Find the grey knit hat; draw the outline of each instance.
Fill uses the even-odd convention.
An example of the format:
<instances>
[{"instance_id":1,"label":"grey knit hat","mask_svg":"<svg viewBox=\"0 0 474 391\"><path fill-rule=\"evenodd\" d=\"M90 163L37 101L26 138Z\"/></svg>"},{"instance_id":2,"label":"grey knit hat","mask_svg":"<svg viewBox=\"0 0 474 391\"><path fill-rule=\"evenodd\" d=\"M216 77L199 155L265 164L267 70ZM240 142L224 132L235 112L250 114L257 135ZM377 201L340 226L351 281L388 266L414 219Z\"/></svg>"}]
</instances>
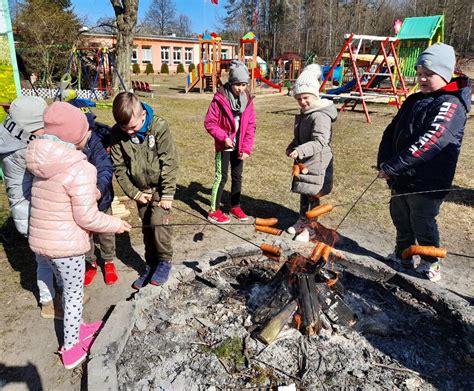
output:
<instances>
[{"instance_id":1,"label":"grey knit hat","mask_svg":"<svg viewBox=\"0 0 474 391\"><path fill-rule=\"evenodd\" d=\"M319 79L322 74L321 67L317 64L311 64L305 67L297 79L293 88L293 93L295 96L299 94L312 94L319 98L319 87L320 89Z\"/></svg>"},{"instance_id":2,"label":"grey knit hat","mask_svg":"<svg viewBox=\"0 0 474 391\"><path fill-rule=\"evenodd\" d=\"M33 96L20 96L11 103L9 110L9 115L19 127L31 133L44 127L43 116L44 112L47 107L47 104L45 100L39 97Z\"/></svg>"},{"instance_id":3,"label":"grey knit hat","mask_svg":"<svg viewBox=\"0 0 474 391\"><path fill-rule=\"evenodd\" d=\"M228 80L229 84L242 83L249 83L249 72L247 66L242 62L237 60L233 60L230 65L229 79Z\"/></svg>"},{"instance_id":4,"label":"grey knit hat","mask_svg":"<svg viewBox=\"0 0 474 391\"><path fill-rule=\"evenodd\" d=\"M435 43L427 48L426 50L421 53L417 60L416 66L422 66L439 75L447 82L451 80L455 67L456 58L454 50L452 46L441 43Z\"/></svg>"}]
</instances>

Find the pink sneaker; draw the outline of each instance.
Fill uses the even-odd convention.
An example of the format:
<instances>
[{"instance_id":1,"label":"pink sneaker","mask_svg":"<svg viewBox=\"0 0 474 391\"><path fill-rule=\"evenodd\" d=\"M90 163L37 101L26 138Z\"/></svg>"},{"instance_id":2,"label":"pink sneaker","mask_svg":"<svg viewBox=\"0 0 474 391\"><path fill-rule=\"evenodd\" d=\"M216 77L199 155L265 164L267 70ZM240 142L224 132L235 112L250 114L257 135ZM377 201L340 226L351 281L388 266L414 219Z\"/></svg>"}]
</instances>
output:
<instances>
[{"instance_id":1,"label":"pink sneaker","mask_svg":"<svg viewBox=\"0 0 474 391\"><path fill-rule=\"evenodd\" d=\"M66 369L72 369L76 367L84 361L87 355L87 351L85 351L80 341L68 349L64 349L64 347L59 350L63 364Z\"/></svg>"},{"instance_id":2,"label":"pink sneaker","mask_svg":"<svg viewBox=\"0 0 474 391\"><path fill-rule=\"evenodd\" d=\"M241 206L235 206L230 209L230 213L232 216L240 221L247 221L249 218L243 211L240 207Z\"/></svg>"},{"instance_id":3,"label":"pink sneaker","mask_svg":"<svg viewBox=\"0 0 474 391\"><path fill-rule=\"evenodd\" d=\"M98 332L102 327L104 323L103 321L98 321L89 324L81 323L80 326L80 332L79 334L80 342L85 350L88 351L97 337Z\"/></svg>"},{"instance_id":4,"label":"pink sneaker","mask_svg":"<svg viewBox=\"0 0 474 391\"><path fill-rule=\"evenodd\" d=\"M208 220L214 223L219 224L227 224L230 222L230 218L224 214L221 210L217 210L213 212L210 211L208 214Z\"/></svg>"}]
</instances>

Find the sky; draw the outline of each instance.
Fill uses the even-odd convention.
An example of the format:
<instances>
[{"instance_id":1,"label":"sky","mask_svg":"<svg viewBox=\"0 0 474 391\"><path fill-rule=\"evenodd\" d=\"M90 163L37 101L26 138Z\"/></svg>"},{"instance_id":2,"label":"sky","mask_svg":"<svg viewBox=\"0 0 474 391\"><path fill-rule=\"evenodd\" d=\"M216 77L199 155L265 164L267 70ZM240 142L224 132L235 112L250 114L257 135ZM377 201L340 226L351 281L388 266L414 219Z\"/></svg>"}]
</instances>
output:
<instances>
[{"instance_id":1,"label":"sky","mask_svg":"<svg viewBox=\"0 0 474 391\"><path fill-rule=\"evenodd\" d=\"M173 0L176 6L177 14L185 14L191 18L191 27L192 31L200 34L206 29L210 31L217 30L219 24L218 19L226 14L224 7L228 0L218 0L218 6L211 4L210 0ZM87 18L87 25L93 25L98 18L106 17L113 17L114 15L112 6L110 0L72 0L73 7L77 15L81 17ZM145 16L152 0L140 0L138 14L139 19L143 19Z\"/></svg>"}]
</instances>

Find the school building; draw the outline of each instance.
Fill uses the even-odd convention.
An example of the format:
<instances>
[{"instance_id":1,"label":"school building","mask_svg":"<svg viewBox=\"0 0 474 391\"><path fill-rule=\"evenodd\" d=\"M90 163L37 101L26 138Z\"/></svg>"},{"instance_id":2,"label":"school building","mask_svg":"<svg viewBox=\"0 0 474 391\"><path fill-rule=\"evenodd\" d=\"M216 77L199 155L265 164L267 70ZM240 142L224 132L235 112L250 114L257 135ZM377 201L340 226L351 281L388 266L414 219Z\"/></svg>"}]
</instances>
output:
<instances>
[{"instance_id":1,"label":"school building","mask_svg":"<svg viewBox=\"0 0 474 391\"><path fill-rule=\"evenodd\" d=\"M183 64L187 73L189 64L193 63L195 64L199 63L200 53L200 47L198 38L152 35L144 34L134 36L131 64L139 64L142 72L144 72L147 64L152 63L155 73L159 72L162 64L168 64L170 73L176 72L178 66L181 62ZM116 43L116 36L112 34L102 33L84 33L83 37L89 47L113 47ZM238 44L226 41L222 41L221 59L232 59L238 57Z\"/></svg>"}]
</instances>

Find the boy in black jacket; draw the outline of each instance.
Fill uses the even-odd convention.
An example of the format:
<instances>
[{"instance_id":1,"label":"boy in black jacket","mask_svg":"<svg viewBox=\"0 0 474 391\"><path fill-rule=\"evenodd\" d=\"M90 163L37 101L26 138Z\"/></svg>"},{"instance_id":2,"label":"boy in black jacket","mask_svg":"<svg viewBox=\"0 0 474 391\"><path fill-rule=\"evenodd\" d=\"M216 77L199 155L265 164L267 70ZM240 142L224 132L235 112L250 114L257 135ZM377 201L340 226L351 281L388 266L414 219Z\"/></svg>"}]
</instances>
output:
<instances>
[{"instance_id":1,"label":"boy in black jacket","mask_svg":"<svg viewBox=\"0 0 474 391\"><path fill-rule=\"evenodd\" d=\"M452 47L438 42L426 49L419 57L416 64L418 84L421 92L410 95L385 131L379 147L378 160L379 177L386 179L392 191L392 197L390 203L390 213L397 232L395 252L388 258L407 268L414 268L413 259L401 260L403 250L414 244L439 247L439 234L436 219L446 192L441 190L451 188L463 137L464 129L471 103L471 84L469 78L462 76L451 80L455 65L455 53ZM439 261L436 257L422 256L420 265L416 268L416 272L433 281L439 281L441 277ZM406 193L420 193L404 195Z\"/></svg>"}]
</instances>

